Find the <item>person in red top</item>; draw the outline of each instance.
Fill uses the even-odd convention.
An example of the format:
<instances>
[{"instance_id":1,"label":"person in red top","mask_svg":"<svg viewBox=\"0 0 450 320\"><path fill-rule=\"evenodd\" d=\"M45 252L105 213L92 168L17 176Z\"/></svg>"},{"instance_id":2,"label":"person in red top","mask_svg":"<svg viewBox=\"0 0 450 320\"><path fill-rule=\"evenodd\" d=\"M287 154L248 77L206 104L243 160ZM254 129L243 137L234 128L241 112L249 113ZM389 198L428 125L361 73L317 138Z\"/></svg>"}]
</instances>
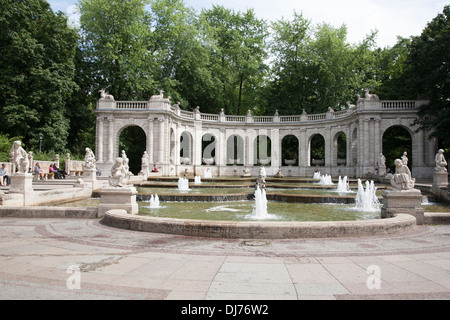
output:
<instances>
[{"instance_id":1,"label":"person in red top","mask_svg":"<svg viewBox=\"0 0 450 320\"><path fill-rule=\"evenodd\" d=\"M154 170L153 168L152 172L158 172L158 170L156 166L156 164L154 164Z\"/></svg>"}]
</instances>

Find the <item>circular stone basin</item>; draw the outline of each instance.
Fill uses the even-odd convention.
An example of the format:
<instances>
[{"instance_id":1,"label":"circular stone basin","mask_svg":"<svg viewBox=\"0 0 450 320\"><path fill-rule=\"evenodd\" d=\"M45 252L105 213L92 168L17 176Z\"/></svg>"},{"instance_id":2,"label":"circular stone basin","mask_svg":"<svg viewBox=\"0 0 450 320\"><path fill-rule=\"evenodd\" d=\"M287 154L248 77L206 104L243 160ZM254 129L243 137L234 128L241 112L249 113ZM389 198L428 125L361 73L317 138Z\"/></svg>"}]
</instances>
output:
<instances>
[{"instance_id":1,"label":"circular stone basin","mask_svg":"<svg viewBox=\"0 0 450 320\"><path fill-rule=\"evenodd\" d=\"M240 201L236 202L174 202L162 203L160 208L151 209L148 202L139 202L139 214L153 217L183 219L207 220L216 221L224 220L227 221L251 221L256 219L252 216L253 206L253 201ZM366 212L356 209L354 205L330 204L304 203L290 203L276 202L268 201L268 217L263 221L349 221L375 219L380 219L380 210Z\"/></svg>"}]
</instances>

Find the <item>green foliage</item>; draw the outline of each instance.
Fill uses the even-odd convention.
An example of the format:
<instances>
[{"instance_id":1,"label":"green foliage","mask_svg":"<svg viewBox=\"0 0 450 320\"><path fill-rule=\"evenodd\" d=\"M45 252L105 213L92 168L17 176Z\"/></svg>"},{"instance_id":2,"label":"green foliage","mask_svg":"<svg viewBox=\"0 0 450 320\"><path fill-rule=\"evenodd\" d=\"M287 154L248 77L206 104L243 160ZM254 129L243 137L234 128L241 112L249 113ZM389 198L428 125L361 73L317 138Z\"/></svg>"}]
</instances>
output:
<instances>
[{"instance_id":1,"label":"green foliage","mask_svg":"<svg viewBox=\"0 0 450 320\"><path fill-rule=\"evenodd\" d=\"M276 21L272 26L274 35L271 47L274 59L271 77L266 90L267 101L266 112L272 115L277 108L282 114L300 114L303 108L307 113L316 113L325 112L330 107L338 109L349 101L355 101L355 93L367 85L367 72L368 66L365 62L374 43L375 32L357 45L352 45L347 42L347 30L345 26L335 28L327 24L314 25L300 14L295 12L292 21L284 19Z\"/></svg>"},{"instance_id":2,"label":"green foliage","mask_svg":"<svg viewBox=\"0 0 450 320\"><path fill-rule=\"evenodd\" d=\"M429 23L420 36L413 38L411 45L411 52L407 61L410 69L406 76L414 76L411 86L414 93L418 94L420 98L430 99L430 104L421 108L420 114L421 118L418 123L422 129L428 130L432 130L431 136L437 137L441 143L446 146L450 146L450 135L448 134L450 125L450 5L446 5L442 14L440 14Z\"/></svg>"},{"instance_id":3,"label":"green foliage","mask_svg":"<svg viewBox=\"0 0 450 320\"><path fill-rule=\"evenodd\" d=\"M9 153L13 144L14 141L18 140L22 141L22 137L11 137L10 138L8 134L1 134L0 132L0 162L9 162L9 157L10 159Z\"/></svg>"},{"instance_id":4,"label":"green foliage","mask_svg":"<svg viewBox=\"0 0 450 320\"><path fill-rule=\"evenodd\" d=\"M301 14L294 12L291 20L283 18L270 24L258 18L252 9L241 12L214 5L197 13L182 0L78 0L82 26L77 30L67 27L67 17L61 12L54 13L45 0L5 0L0 3L0 111L0 144L11 145L11 137L20 136L29 151L39 150L39 133L43 133L42 149L50 154L69 152L82 157L85 147L95 148L95 110L99 89L104 89L118 100L146 100L161 89L184 109L199 107L202 112L208 113L245 114L249 108L254 115L292 114L325 112L330 107L338 109L355 100L363 88L369 88L383 99L431 99L431 104L421 109L419 127L431 131L442 147L449 147L450 141L447 129L450 125L450 72L448 59L450 55L450 6L429 23L419 37L400 38L393 48L375 48L376 31L355 44L348 43L346 26L334 27L325 23L315 25ZM313 152L313 157L323 157L320 142ZM345 157L345 145L339 150L339 157ZM124 142L132 137L125 135Z\"/></svg>"},{"instance_id":5,"label":"green foliage","mask_svg":"<svg viewBox=\"0 0 450 320\"><path fill-rule=\"evenodd\" d=\"M67 17L60 13L54 13L47 2L43 0L31 0L25 1L5 0L0 3L0 57L0 111L3 115L0 119L0 131L15 136L22 136L25 143L32 147L39 144L38 132L45 135L44 145L47 149L56 150L65 149L70 119L65 116L65 104L75 85L73 80L74 66L74 59L77 35L75 31L67 27Z\"/></svg>"}]
</instances>

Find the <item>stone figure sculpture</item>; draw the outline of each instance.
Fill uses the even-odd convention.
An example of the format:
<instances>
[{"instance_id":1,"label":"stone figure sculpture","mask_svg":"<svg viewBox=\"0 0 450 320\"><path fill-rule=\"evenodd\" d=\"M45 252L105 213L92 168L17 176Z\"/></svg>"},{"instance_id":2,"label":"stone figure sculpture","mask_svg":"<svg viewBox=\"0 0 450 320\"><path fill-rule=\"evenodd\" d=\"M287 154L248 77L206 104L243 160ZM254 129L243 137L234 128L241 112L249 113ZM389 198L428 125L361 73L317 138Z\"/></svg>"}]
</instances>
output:
<instances>
[{"instance_id":1,"label":"stone figure sculpture","mask_svg":"<svg viewBox=\"0 0 450 320\"><path fill-rule=\"evenodd\" d=\"M395 173L391 178L391 184L394 189L401 190L410 190L414 188L415 183L415 179L413 178L409 169L406 165L403 164L402 160L398 159L397 158L394 162L396 167Z\"/></svg>"},{"instance_id":2,"label":"stone figure sculpture","mask_svg":"<svg viewBox=\"0 0 450 320\"><path fill-rule=\"evenodd\" d=\"M119 157L117 157L114 162L114 163L111 168L110 173L109 180L109 184L114 187L122 187L128 183L129 177L129 172L127 172L123 162L123 158Z\"/></svg>"},{"instance_id":3,"label":"stone figure sculpture","mask_svg":"<svg viewBox=\"0 0 450 320\"><path fill-rule=\"evenodd\" d=\"M129 160L124 149L123 151L122 149L121 156L123 160L123 165L126 171L127 174L129 171Z\"/></svg>"},{"instance_id":4,"label":"stone figure sculpture","mask_svg":"<svg viewBox=\"0 0 450 320\"><path fill-rule=\"evenodd\" d=\"M444 156L444 151L443 149L439 149L438 152L435 157L435 164L436 164L435 168L435 172L445 173L447 170L445 167L447 166L447 162Z\"/></svg>"},{"instance_id":5,"label":"stone figure sculpture","mask_svg":"<svg viewBox=\"0 0 450 320\"><path fill-rule=\"evenodd\" d=\"M93 152L90 148L86 148L85 151L84 165L84 169L95 169L96 167L96 163L95 156Z\"/></svg>"},{"instance_id":6,"label":"stone figure sculpture","mask_svg":"<svg viewBox=\"0 0 450 320\"><path fill-rule=\"evenodd\" d=\"M385 157L381 152L378 158L378 163L380 167L385 167L386 165L386 159Z\"/></svg>"},{"instance_id":7,"label":"stone figure sculpture","mask_svg":"<svg viewBox=\"0 0 450 320\"><path fill-rule=\"evenodd\" d=\"M401 158L401 162L402 160L403 165L407 166L408 165L408 161L407 152L404 152Z\"/></svg>"},{"instance_id":8,"label":"stone figure sculpture","mask_svg":"<svg viewBox=\"0 0 450 320\"><path fill-rule=\"evenodd\" d=\"M265 180L267 175L266 172L265 168L262 165L261 168L259 170L259 174L256 182L256 186L260 188L262 190L266 188L266 180Z\"/></svg>"},{"instance_id":9,"label":"stone figure sculpture","mask_svg":"<svg viewBox=\"0 0 450 320\"><path fill-rule=\"evenodd\" d=\"M141 170L139 174L141 175L148 176L149 172L150 172L149 167L149 156L147 152L148 151L144 151L143 155L141 159Z\"/></svg>"},{"instance_id":10,"label":"stone figure sculpture","mask_svg":"<svg viewBox=\"0 0 450 320\"><path fill-rule=\"evenodd\" d=\"M12 162L17 170L18 173L27 173L28 171L29 165L28 154L21 146L21 141L14 141L11 149L9 154L10 156L10 162Z\"/></svg>"},{"instance_id":11,"label":"stone figure sculpture","mask_svg":"<svg viewBox=\"0 0 450 320\"><path fill-rule=\"evenodd\" d=\"M100 99L103 100L109 100L114 101L114 97L110 94L107 94L104 89L100 90L99 89L100 95Z\"/></svg>"}]
</instances>

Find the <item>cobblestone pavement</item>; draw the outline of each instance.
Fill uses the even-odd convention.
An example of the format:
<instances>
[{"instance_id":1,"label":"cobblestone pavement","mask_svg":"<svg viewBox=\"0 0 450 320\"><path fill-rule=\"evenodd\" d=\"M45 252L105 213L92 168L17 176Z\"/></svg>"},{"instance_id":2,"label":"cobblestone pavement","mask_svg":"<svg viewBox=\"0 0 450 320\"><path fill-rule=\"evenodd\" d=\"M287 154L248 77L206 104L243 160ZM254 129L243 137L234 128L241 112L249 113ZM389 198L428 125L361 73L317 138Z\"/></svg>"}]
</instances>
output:
<instances>
[{"instance_id":1,"label":"cobblestone pavement","mask_svg":"<svg viewBox=\"0 0 450 320\"><path fill-rule=\"evenodd\" d=\"M419 226L412 232L394 235L356 238L277 240L220 240L138 232L111 228L94 219L44 219L0 218L0 299L125 299L210 300L249 299L253 300L354 299L450 299L450 225Z\"/></svg>"}]
</instances>

